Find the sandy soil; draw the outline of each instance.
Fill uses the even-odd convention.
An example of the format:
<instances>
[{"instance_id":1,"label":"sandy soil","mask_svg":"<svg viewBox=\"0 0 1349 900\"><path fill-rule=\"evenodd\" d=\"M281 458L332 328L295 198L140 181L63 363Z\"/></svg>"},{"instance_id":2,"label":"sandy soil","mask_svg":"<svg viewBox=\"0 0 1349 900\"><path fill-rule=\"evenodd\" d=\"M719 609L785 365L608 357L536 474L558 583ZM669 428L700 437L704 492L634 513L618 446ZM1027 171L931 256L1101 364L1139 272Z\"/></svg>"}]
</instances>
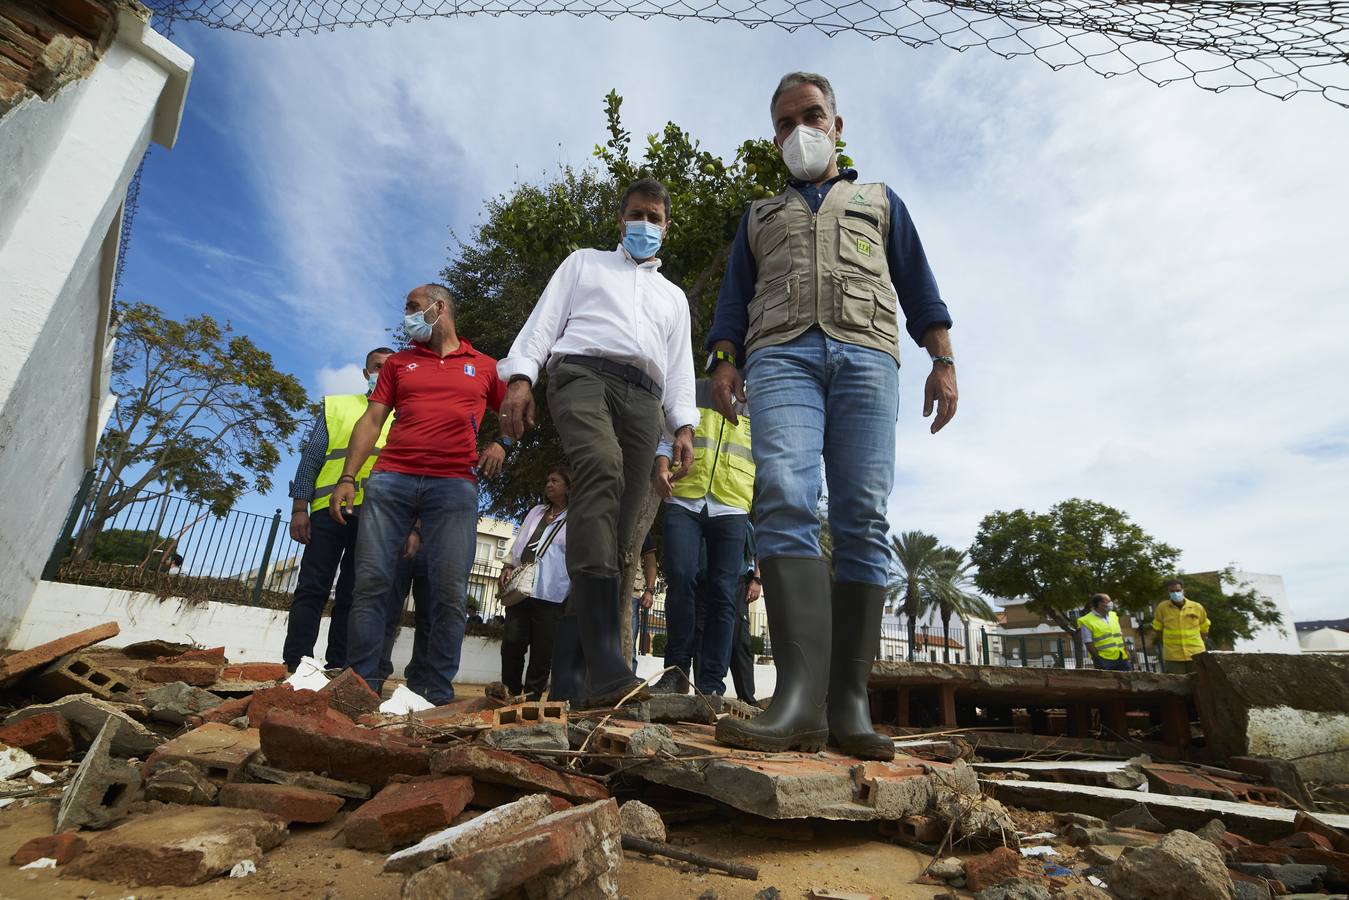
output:
<instances>
[{"instance_id":1,"label":"sandy soil","mask_svg":"<svg viewBox=\"0 0 1349 900\"><path fill-rule=\"evenodd\" d=\"M695 870L681 863L666 864L626 852L619 882L625 898L698 898L711 889L720 900L750 900L765 887L776 887L784 898L804 898L812 888L870 893L889 898L928 898L939 892L939 888L909 883L927 862L925 855L875 839L874 828L837 823L818 824L810 841L744 834L731 822L715 819L670 830L670 841L691 850L759 868L758 882ZM321 826L293 826L287 842L258 861L258 873L245 879L220 878L193 888L144 887L136 888L61 876L58 870L22 871L12 865L0 864L0 900L61 900L87 898L154 900L158 898L236 898L294 897L309 900L398 898L404 876L383 874L381 855L352 850L342 845L340 818ZM6 860L27 839L52 832L54 804L40 804L0 811L0 855Z\"/></svg>"}]
</instances>

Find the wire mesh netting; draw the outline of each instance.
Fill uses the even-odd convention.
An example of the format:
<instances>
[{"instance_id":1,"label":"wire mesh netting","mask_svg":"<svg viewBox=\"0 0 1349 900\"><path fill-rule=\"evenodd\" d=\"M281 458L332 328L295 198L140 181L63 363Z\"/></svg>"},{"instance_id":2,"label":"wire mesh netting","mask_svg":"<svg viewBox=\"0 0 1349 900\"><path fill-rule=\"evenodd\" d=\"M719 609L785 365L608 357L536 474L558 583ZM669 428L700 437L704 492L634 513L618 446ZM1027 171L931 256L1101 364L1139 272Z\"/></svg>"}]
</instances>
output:
<instances>
[{"instance_id":1,"label":"wire mesh netting","mask_svg":"<svg viewBox=\"0 0 1349 900\"><path fill-rule=\"evenodd\" d=\"M1117 2L1110 0L673 0L147 0L163 28L180 21L260 35L297 34L353 26L457 16L550 15L655 18L737 23L746 27L775 26L790 32L810 28L829 36L851 32L874 40L891 38L912 47L935 45L960 50L983 47L1005 58L1032 56L1055 69L1081 65L1103 76L1138 75L1158 85L1187 81L1214 92L1244 86L1281 98L1308 91L1349 108L1349 0L1301 2L1211 2L1207 0L1162 0L1158 2Z\"/></svg>"}]
</instances>

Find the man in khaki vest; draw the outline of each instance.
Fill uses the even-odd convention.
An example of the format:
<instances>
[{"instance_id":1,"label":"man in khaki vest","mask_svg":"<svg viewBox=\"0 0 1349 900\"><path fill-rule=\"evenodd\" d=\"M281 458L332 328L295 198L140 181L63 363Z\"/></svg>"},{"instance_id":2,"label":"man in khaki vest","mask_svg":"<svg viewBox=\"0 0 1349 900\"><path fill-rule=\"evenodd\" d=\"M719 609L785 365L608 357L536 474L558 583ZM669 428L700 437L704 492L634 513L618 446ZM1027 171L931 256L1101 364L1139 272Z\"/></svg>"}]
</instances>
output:
<instances>
[{"instance_id":1,"label":"man in khaki vest","mask_svg":"<svg viewBox=\"0 0 1349 900\"><path fill-rule=\"evenodd\" d=\"M893 480L898 392L899 308L909 336L927 350L932 367L926 381L924 415L937 411L931 432L940 431L956 411L957 389L948 331L952 323L907 210L895 192L881 183L860 183L856 170L839 170L835 145L844 129L831 84L820 74L796 72L783 77L770 102L775 141L792 176L784 193L753 203L736 234L708 342L714 404L732 422L736 421L733 401L747 399L754 426L753 456L756 464L755 529L777 679L772 705L753 720L722 718L716 737L726 744L771 752L818 749L828 739L848 754L873 759L893 758L893 745L872 729L866 686L879 638L890 561L886 507ZM817 506L821 496L820 458L826 466L833 565L820 554Z\"/></svg>"}]
</instances>

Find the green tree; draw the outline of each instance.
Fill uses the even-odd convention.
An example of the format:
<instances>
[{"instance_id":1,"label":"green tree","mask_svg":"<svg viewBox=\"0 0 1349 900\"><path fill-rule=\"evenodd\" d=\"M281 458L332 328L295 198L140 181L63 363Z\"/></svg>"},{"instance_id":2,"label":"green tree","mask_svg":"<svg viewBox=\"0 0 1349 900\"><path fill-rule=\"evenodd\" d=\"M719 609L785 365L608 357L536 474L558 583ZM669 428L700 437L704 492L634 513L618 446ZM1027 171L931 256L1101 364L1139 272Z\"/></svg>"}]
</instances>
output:
<instances>
[{"instance_id":1,"label":"green tree","mask_svg":"<svg viewBox=\"0 0 1349 900\"><path fill-rule=\"evenodd\" d=\"M1172 570L1180 551L1151 537L1124 512L1098 502L1071 498L1052 507L1046 514L1022 510L996 511L983 518L969 555L978 569L974 584L987 595L1007 600L1026 599L1028 610L1054 623L1070 635L1078 667L1083 665L1083 650L1074 621L1092 593L1107 592L1125 610L1137 619L1140 614L1150 616L1153 598L1158 597L1165 574Z\"/></svg>"},{"instance_id":2,"label":"green tree","mask_svg":"<svg viewBox=\"0 0 1349 900\"><path fill-rule=\"evenodd\" d=\"M934 596L923 589L931 583L933 567L941 557L941 545L935 536L917 530L891 536L895 570L888 587L888 599L890 603L902 600L902 609L907 620L908 640L908 659L914 660L916 652L917 619L929 609Z\"/></svg>"},{"instance_id":3,"label":"green tree","mask_svg":"<svg viewBox=\"0 0 1349 900\"><path fill-rule=\"evenodd\" d=\"M936 606L941 621L944 642L943 661L950 663L950 621L953 615L964 624L966 652L970 652L970 632L968 620L973 617L993 620L995 614L986 600L974 591L973 564L965 551L943 546L938 549L921 589L927 606Z\"/></svg>"},{"instance_id":4,"label":"green tree","mask_svg":"<svg viewBox=\"0 0 1349 900\"><path fill-rule=\"evenodd\" d=\"M1250 639L1262 627L1275 626L1281 634L1286 634L1283 618L1276 605L1239 580L1234 566L1230 565L1220 571L1177 576L1183 581L1186 597L1204 606L1211 625L1209 636L1214 648L1230 650L1238 639ZM1142 621L1150 629L1150 617Z\"/></svg>"},{"instance_id":5,"label":"green tree","mask_svg":"<svg viewBox=\"0 0 1349 900\"><path fill-rule=\"evenodd\" d=\"M169 540L160 536L156 531L149 529L124 529L112 528L100 532L94 537L89 558L95 561L130 566L138 566L149 560L149 568L156 568L157 557L163 555Z\"/></svg>"},{"instance_id":6,"label":"green tree","mask_svg":"<svg viewBox=\"0 0 1349 900\"><path fill-rule=\"evenodd\" d=\"M216 515L223 515L246 490L268 491L283 448L296 432L308 407L306 392L294 376L277 371L270 356L248 338L204 315L176 322L151 304L135 303L120 308L116 349L112 363L112 389L119 399L99 445L96 466L97 486L90 516L76 546L77 559L87 558L103 525L131 505L148 501L143 489L155 483L209 506Z\"/></svg>"}]
</instances>

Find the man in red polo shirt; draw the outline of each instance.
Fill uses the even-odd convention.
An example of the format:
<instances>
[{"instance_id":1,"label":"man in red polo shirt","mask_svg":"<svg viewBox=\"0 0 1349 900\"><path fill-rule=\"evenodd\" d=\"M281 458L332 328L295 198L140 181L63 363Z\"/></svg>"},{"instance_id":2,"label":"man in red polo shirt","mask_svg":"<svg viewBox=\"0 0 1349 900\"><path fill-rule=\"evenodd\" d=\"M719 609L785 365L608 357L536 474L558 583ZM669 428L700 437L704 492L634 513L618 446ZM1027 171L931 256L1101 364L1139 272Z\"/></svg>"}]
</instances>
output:
<instances>
[{"instance_id":1,"label":"man in red polo shirt","mask_svg":"<svg viewBox=\"0 0 1349 900\"><path fill-rule=\"evenodd\" d=\"M357 474L371 452L389 413L396 411L395 421L364 489L361 526L356 547L356 576L348 629L348 664L378 692L383 685L379 667L397 562L416 523L430 581L429 633L422 688L426 699L438 705L452 701L466 621L467 580L474 559L478 498L477 473L490 477L500 471L506 448L495 441L478 453L477 432L488 407L499 408L506 386L498 379L495 360L476 351L456 333L453 296L447 288L432 284L415 288L406 298L404 326L413 343L386 360L366 411L353 430L346 465L332 496L330 513L342 522L354 498Z\"/></svg>"}]
</instances>

